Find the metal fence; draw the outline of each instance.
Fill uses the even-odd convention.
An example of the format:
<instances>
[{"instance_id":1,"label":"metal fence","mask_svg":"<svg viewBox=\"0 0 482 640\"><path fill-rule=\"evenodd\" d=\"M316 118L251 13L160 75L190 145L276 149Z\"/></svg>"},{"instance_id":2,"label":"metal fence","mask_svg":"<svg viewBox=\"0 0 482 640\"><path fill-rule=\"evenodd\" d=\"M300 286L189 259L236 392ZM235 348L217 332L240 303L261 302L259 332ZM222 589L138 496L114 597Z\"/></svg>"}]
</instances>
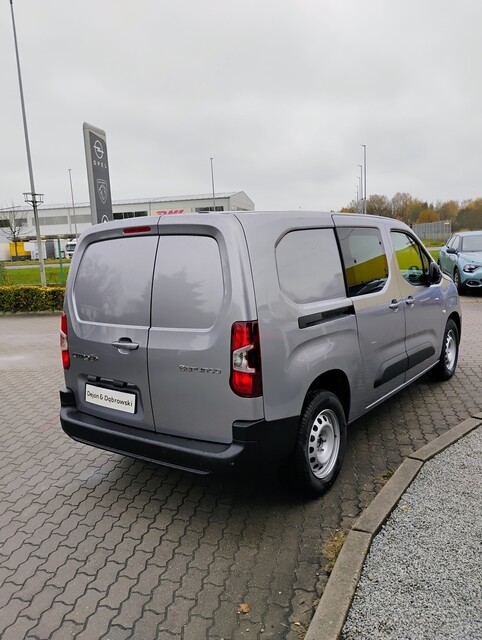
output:
<instances>
[{"instance_id":1,"label":"metal fence","mask_svg":"<svg viewBox=\"0 0 482 640\"><path fill-rule=\"evenodd\" d=\"M452 233L450 220L443 220L445 221L440 221L428 223L412 224L413 231L424 241L439 240L445 241Z\"/></svg>"}]
</instances>

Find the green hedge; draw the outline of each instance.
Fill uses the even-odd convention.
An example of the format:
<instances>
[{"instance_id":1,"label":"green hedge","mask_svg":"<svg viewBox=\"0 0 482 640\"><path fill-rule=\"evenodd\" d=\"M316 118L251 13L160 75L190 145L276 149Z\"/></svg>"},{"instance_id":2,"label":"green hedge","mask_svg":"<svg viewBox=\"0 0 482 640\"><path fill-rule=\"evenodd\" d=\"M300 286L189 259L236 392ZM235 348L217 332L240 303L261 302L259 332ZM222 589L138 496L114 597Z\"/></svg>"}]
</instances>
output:
<instances>
[{"instance_id":1,"label":"green hedge","mask_svg":"<svg viewBox=\"0 0 482 640\"><path fill-rule=\"evenodd\" d=\"M61 310L63 306L65 287L55 286L49 286L45 287L32 285L30 286L0 286L0 313L36 312L41 311L52 311Z\"/></svg>"}]
</instances>

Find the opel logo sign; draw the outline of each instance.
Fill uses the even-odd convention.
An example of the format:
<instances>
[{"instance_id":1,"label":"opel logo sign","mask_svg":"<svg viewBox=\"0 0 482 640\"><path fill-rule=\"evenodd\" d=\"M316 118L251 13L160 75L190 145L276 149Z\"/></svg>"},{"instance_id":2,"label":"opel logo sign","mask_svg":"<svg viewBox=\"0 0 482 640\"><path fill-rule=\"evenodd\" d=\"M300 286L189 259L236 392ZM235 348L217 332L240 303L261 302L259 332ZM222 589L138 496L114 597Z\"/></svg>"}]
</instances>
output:
<instances>
[{"instance_id":1,"label":"opel logo sign","mask_svg":"<svg viewBox=\"0 0 482 640\"><path fill-rule=\"evenodd\" d=\"M103 205L105 205L107 201L108 195L108 188L107 181L103 179L97 179L96 182L98 195Z\"/></svg>"},{"instance_id":2,"label":"opel logo sign","mask_svg":"<svg viewBox=\"0 0 482 640\"><path fill-rule=\"evenodd\" d=\"M104 154L104 149L102 144L100 140L96 140L93 146L95 154L99 160L103 158Z\"/></svg>"}]
</instances>

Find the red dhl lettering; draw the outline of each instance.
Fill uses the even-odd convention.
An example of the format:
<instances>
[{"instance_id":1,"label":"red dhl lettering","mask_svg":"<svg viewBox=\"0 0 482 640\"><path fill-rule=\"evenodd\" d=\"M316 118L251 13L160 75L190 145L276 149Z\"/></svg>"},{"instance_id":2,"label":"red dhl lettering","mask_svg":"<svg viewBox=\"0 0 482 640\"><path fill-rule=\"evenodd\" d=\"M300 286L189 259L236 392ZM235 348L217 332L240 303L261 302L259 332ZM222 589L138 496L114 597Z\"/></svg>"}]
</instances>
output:
<instances>
[{"instance_id":1,"label":"red dhl lettering","mask_svg":"<svg viewBox=\"0 0 482 640\"><path fill-rule=\"evenodd\" d=\"M183 209L173 209L169 210L160 210L156 211L156 214L159 215L166 215L173 214L184 213L185 210Z\"/></svg>"}]
</instances>

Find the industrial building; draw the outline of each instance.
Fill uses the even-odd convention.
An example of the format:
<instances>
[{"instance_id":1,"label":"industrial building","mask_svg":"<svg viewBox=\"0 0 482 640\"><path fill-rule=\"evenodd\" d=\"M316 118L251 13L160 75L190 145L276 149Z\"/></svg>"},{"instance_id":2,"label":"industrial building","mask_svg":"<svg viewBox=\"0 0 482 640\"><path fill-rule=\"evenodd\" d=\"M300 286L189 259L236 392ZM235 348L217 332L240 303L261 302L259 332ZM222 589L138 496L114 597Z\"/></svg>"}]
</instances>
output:
<instances>
[{"instance_id":1,"label":"industrial building","mask_svg":"<svg viewBox=\"0 0 482 640\"><path fill-rule=\"evenodd\" d=\"M178 213L202 213L212 211L249 211L254 210L254 204L244 191L222 193L167 197L161 197L114 201L112 209L114 219L118 219ZM65 204L55 205L41 205L38 210L41 238L62 238L61 245L63 249L66 242L71 238L78 237L82 231L92 225L92 217L89 203L78 203L73 206ZM33 210L29 208L15 208L18 218L22 223L22 237L31 241L35 240L35 228ZM0 228L0 260L10 260L9 238ZM58 242L48 244L46 253L50 253L48 247L58 247ZM58 252L56 248L52 251Z\"/></svg>"}]
</instances>

